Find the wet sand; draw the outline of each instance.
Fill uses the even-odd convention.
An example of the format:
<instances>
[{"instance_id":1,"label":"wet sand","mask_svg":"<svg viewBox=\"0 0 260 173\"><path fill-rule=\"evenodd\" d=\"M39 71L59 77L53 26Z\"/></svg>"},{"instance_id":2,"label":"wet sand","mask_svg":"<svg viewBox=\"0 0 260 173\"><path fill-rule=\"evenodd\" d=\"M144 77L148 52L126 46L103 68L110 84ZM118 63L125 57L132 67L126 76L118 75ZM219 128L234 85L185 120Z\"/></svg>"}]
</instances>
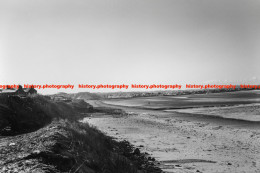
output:
<instances>
[{"instance_id":1,"label":"wet sand","mask_svg":"<svg viewBox=\"0 0 260 173\"><path fill-rule=\"evenodd\" d=\"M260 104L258 103L254 103L252 104L240 105L221 107L211 107L195 108L189 109L171 110L167 110L165 111L172 112L179 112L193 114L198 114L211 115L221 117L228 119L239 120L243 120L253 122L260 122Z\"/></svg>"},{"instance_id":2,"label":"wet sand","mask_svg":"<svg viewBox=\"0 0 260 173\"><path fill-rule=\"evenodd\" d=\"M260 172L260 126L259 122L253 122L241 120L225 119L220 117L208 116L196 114L173 112L168 112L152 110L146 110L135 108L120 106L114 106L105 104L99 101L92 101L93 106L103 106L123 109L130 113L128 116L116 118L102 114L97 115L93 114L91 118L86 118L83 120L95 126L110 136L112 136L119 140L125 139L137 146L142 150L147 152L160 161L160 167L167 172L204 172L208 173L223 172L237 172L256 173Z\"/></svg>"}]
</instances>

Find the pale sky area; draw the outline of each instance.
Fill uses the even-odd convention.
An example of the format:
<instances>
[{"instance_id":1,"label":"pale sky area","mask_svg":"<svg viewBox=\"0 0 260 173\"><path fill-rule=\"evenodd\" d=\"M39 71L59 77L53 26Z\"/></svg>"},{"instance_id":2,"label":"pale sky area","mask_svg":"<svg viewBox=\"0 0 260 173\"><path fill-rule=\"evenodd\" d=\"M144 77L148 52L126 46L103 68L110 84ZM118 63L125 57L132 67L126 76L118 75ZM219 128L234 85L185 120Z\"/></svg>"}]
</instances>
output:
<instances>
[{"instance_id":1,"label":"pale sky area","mask_svg":"<svg viewBox=\"0 0 260 173\"><path fill-rule=\"evenodd\" d=\"M260 78L260 48L260 1L252 0L133 0L0 0L0 84L123 84L165 84L188 83L200 83L213 80L230 80L235 81ZM69 92L91 91L92 90L77 89L65 91ZM45 93L58 92L61 90L46 90Z\"/></svg>"}]
</instances>

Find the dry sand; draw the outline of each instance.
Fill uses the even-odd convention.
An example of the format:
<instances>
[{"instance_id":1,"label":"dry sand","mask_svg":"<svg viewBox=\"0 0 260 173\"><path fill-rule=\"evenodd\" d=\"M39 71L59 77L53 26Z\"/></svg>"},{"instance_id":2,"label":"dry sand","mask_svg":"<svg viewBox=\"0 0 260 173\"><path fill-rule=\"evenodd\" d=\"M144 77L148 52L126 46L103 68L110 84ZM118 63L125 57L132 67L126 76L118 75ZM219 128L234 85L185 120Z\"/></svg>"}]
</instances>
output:
<instances>
[{"instance_id":1,"label":"dry sand","mask_svg":"<svg viewBox=\"0 0 260 173\"><path fill-rule=\"evenodd\" d=\"M188 116L175 112L149 111L145 110L126 108L125 111L132 111L131 115L125 117L115 118L111 116L103 115L97 115L93 114L91 118L86 118L82 120L91 124L107 134L114 137L119 140L125 139L135 145L140 147L140 149L149 153L159 161L161 162L160 167L166 172L188 172L225 173L238 173L242 172L249 173L260 173L260 128L255 128L259 126L254 123L254 128L250 128L250 122L246 122L246 126L241 125L244 121L232 122L233 125L223 123L223 118L218 122L218 118L210 119L201 118L204 120L194 118L192 119ZM105 105L100 102L93 102L94 106Z\"/></svg>"}]
</instances>

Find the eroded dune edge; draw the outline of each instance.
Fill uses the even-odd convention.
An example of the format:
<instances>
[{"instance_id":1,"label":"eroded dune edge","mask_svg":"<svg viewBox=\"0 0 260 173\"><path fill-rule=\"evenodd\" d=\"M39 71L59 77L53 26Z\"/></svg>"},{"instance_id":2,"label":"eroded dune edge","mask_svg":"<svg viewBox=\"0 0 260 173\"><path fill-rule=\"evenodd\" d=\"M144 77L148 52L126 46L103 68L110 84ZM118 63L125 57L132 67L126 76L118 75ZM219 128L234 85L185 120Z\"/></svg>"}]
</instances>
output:
<instances>
[{"instance_id":1,"label":"eroded dune edge","mask_svg":"<svg viewBox=\"0 0 260 173\"><path fill-rule=\"evenodd\" d=\"M83 123L77 121L96 112L116 115L120 115L124 113L117 110L99 110L94 108L89 104L82 100L56 100L52 97L37 95L24 97L16 96L4 96L0 98L0 168L0 172L69 172L74 173L79 172L109 172L113 173L120 172L161 172L160 168L154 166L156 161L149 156L148 153L143 153L125 140L117 141L112 138L105 135L100 131L93 127Z\"/></svg>"}]
</instances>

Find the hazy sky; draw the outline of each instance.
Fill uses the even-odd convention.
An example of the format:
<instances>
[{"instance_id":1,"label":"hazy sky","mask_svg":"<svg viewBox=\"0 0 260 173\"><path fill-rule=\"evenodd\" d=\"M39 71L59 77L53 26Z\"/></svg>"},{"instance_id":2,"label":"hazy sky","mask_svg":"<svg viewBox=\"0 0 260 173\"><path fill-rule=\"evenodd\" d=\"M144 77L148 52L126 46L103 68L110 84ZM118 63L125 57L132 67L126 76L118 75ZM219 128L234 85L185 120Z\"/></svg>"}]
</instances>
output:
<instances>
[{"instance_id":1,"label":"hazy sky","mask_svg":"<svg viewBox=\"0 0 260 173\"><path fill-rule=\"evenodd\" d=\"M256 77L260 77L260 48L260 12L259 7L260 1L252 0L133 0L0 0L0 80L2 84L11 83L32 84L118 84L122 83L153 84L197 83L212 80L238 80Z\"/></svg>"}]
</instances>

